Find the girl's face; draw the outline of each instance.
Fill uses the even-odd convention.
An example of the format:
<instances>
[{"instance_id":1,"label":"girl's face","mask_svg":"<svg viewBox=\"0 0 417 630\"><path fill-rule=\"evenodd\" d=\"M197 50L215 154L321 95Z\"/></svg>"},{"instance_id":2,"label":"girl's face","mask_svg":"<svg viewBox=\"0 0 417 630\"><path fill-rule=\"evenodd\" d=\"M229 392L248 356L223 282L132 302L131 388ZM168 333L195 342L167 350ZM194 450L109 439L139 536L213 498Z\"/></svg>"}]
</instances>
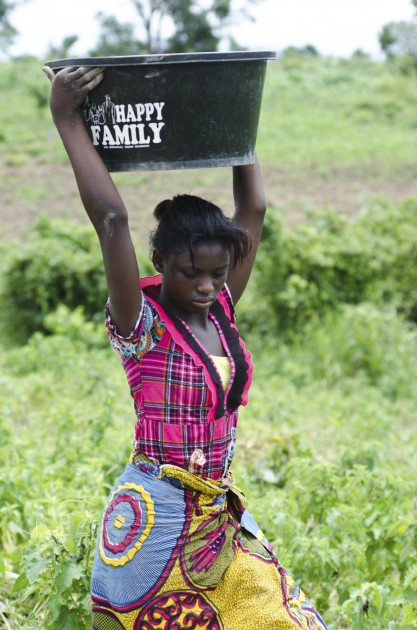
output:
<instances>
[{"instance_id":1,"label":"girl's face","mask_svg":"<svg viewBox=\"0 0 417 630\"><path fill-rule=\"evenodd\" d=\"M189 251L184 251L178 254L170 254L166 259L154 254L155 269L163 274L163 280L160 299L161 303L169 308L179 315L201 313L207 312L226 282L230 260L230 251L219 243L212 243L197 246L194 251L194 266Z\"/></svg>"}]
</instances>

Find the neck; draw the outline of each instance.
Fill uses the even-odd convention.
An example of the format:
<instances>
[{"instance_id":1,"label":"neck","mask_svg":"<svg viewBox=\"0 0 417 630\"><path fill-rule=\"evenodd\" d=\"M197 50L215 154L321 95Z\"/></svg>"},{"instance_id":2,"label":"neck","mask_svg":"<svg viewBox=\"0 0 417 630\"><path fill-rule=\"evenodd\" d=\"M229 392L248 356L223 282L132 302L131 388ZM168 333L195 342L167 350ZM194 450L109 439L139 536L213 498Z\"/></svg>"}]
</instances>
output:
<instances>
[{"instance_id":1,"label":"neck","mask_svg":"<svg viewBox=\"0 0 417 630\"><path fill-rule=\"evenodd\" d=\"M171 301L165 293L162 286L160 295L157 301L167 312L168 314L172 314L186 322L191 328L195 327L208 328L210 321L208 315L209 309L196 313L188 313L179 308L175 303Z\"/></svg>"}]
</instances>

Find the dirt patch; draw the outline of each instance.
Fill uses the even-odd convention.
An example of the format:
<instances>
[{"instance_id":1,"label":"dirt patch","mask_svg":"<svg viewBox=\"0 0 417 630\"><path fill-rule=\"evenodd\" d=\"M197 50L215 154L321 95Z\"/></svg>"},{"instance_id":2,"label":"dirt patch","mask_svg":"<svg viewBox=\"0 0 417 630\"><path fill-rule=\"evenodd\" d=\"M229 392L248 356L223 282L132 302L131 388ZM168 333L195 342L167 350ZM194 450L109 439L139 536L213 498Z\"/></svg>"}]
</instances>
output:
<instances>
[{"instance_id":1,"label":"dirt patch","mask_svg":"<svg viewBox=\"0 0 417 630\"><path fill-rule=\"evenodd\" d=\"M395 172L386 175L375 166L371 169L358 166L352 167L326 169L323 173L313 167L299 169L277 168L266 168L264 173L267 197L269 204L282 209L284 220L289 223L304 219L307 213L322 208L330 208L344 215L353 216L366 207L382 199L395 203L410 197L417 197L417 177L416 169L407 165L398 165Z\"/></svg>"},{"instance_id":2,"label":"dirt patch","mask_svg":"<svg viewBox=\"0 0 417 630\"><path fill-rule=\"evenodd\" d=\"M411 196L417 197L417 179L415 169L408 165L398 166L395 172L385 176L376 164L373 169L363 169L359 166L352 168L334 168L323 171L313 166L293 168L282 166L264 168L264 178L268 205L281 209L285 222L290 223L304 219L307 212L324 207L328 207L347 215L352 215L381 197L393 203ZM44 165L34 161L24 166L2 166L3 184L0 190L0 200L2 215L1 241L19 240L30 237L30 229L40 216L61 217L89 224L81 204L71 168L68 164ZM153 226L152 210L160 200L180 192L186 192L207 197L222 206L229 215L233 211L231 168L157 172L114 174L114 178L129 210L131 227L135 240L146 243L149 231Z\"/></svg>"}]
</instances>

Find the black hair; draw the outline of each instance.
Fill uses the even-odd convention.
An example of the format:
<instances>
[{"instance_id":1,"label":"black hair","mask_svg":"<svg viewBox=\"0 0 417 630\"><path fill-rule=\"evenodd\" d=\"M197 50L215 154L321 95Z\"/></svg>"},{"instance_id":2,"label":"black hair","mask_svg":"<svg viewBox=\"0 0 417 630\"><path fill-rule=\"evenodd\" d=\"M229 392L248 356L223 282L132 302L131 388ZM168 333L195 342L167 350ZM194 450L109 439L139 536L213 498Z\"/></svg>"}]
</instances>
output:
<instances>
[{"instance_id":1,"label":"black hair","mask_svg":"<svg viewBox=\"0 0 417 630\"><path fill-rule=\"evenodd\" d=\"M250 240L247 233L236 225L234 221L226 216L220 208L211 202L194 195L182 194L160 202L154 210L154 215L158 222L158 226L151 235L150 244L152 249L165 257L171 254L178 254L188 250L193 264L194 264L194 249L200 245L219 243L231 252L233 266L243 262L250 249Z\"/></svg>"}]
</instances>

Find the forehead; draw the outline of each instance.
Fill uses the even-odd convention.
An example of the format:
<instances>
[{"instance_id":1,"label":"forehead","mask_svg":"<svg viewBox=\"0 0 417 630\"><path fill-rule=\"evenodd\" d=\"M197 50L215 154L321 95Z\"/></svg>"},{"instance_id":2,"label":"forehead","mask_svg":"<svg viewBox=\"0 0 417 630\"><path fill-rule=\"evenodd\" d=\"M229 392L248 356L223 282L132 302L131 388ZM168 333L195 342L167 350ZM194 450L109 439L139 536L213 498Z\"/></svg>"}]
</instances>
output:
<instances>
[{"instance_id":1,"label":"forehead","mask_svg":"<svg viewBox=\"0 0 417 630\"><path fill-rule=\"evenodd\" d=\"M201 244L193 248L193 259L188 249L176 254L172 254L170 257L171 264L194 266L198 268L214 268L228 265L230 260L230 252L228 248L219 243L211 243L207 244Z\"/></svg>"}]
</instances>

